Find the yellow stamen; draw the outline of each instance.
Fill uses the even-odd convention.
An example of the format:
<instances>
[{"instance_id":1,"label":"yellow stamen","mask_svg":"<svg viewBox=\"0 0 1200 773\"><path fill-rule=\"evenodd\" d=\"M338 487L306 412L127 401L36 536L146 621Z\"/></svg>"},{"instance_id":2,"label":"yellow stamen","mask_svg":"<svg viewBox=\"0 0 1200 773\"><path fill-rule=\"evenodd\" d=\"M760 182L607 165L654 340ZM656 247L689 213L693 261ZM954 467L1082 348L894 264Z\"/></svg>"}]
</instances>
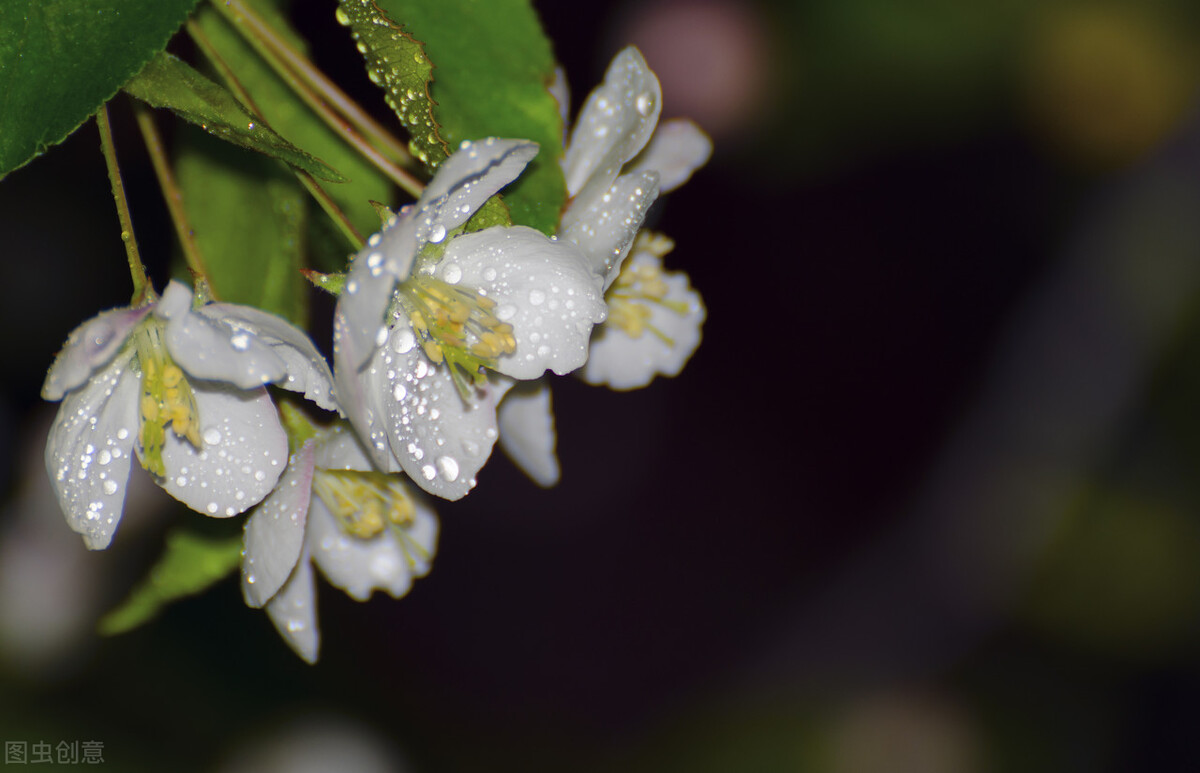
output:
<instances>
[{"instance_id":1,"label":"yellow stamen","mask_svg":"<svg viewBox=\"0 0 1200 773\"><path fill-rule=\"evenodd\" d=\"M390 475L376 471L318 470L314 476L313 490L333 515L345 533L360 539L370 539L382 533L385 528L410 529L415 520L415 505L403 485L401 475Z\"/></svg>"}]
</instances>

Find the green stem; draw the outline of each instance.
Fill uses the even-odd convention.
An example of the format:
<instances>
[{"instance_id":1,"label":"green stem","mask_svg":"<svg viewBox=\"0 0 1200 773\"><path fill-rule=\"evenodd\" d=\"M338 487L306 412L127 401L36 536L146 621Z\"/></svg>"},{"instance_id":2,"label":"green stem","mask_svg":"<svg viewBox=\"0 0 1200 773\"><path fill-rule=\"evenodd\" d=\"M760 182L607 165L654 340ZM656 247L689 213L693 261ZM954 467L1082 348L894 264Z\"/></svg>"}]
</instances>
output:
<instances>
[{"instance_id":1,"label":"green stem","mask_svg":"<svg viewBox=\"0 0 1200 773\"><path fill-rule=\"evenodd\" d=\"M267 125L260 109L232 70L220 55L200 26L193 20L188 20L187 25L188 33L201 51L218 72L221 78L234 93L239 100L262 124ZM339 228L356 251L364 245L364 238L357 230L346 215L312 176L301 170L294 169L295 174L310 194Z\"/></svg>"},{"instance_id":2,"label":"green stem","mask_svg":"<svg viewBox=\"0 0 1200 773\"><path fill-rule=\"evenodd\" d=\"M211 0L211 5L226 18L238 32L285 82L335 133L409 194L418 197L424 188L424 184L396 164L392 158L411 165L413 160L401 143L323 75L301 54L240 0ZM364 138L369 137L389 154L391 159Z\"/></svg>"},{"instance_id":3,"label":"green stem","mask_svg":"<svg viewBox=\"0 0 1200 773\"><path fill-rule=\"evenodd\" d=\"M211 294L213 291L204 260L184 209L182 193L175 178L160 134L148 109L142 103L135 103L135 115L167 206L184 254L186 262L196 278L205 282Z\"/></svg>"},{"instance_id":4,"label":"green stem","mask_svg":"<svg viewBox=\"0 0 1200 773\"><path fill-rule=\"evenodd\" d=\"M102 151L105 159L112 192L116 205L121 226L121 237L125 246L133 287L132 305L140 305L146 298L148 293L154 293L141 260L133 230L131 217L120 173L107 110L107 103L100 108L95 117L100 134Z\"/></svg>"}]
</instances>

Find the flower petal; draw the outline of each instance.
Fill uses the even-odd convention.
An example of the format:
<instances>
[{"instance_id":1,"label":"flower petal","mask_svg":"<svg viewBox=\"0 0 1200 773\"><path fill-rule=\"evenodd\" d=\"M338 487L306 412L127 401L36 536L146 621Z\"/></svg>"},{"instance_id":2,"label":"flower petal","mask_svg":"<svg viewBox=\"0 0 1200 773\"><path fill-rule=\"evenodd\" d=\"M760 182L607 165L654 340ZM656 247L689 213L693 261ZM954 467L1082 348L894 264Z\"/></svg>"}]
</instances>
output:
<instances>
[{"instance_id":1,"label":"flower petal","mask_svg":"<svg viewBox=\"0 0 1200 773\"><path fill-rule=\"evenodd\" d=\"M129 367L131 356L116 358L78 389L67 394L59 410L49 435L45 455L48 474L69 526L82 535L89 550L103 549L108 546L122 514L138 422L137 408L140 379Z\"/></svg>"},{"instance_id":2,"label":"flower petal","mask_svg":"<svg viewBox=\"0 0 1200 773\"><path fill-rule=\"evenodd\" d=\"M613 184L625 163L640 152L653 132L661 110L661 90L658 80L636 48L628 47L617 54L607 70L603 83L590 94L572 131L563 162L569 194L589 207L592 199L600 196Z\"/></svg>"},{"instance_id":3,"label":"flower petal","mask_svg":"<svg viewBox=\"0 0 1200 773\"><path fill-rule=\"evenodd\" d=\"M619 268L644 220L647 211L658 195L658 186L655 172L644 171L620 176L604 196L594 201L590 207L582 208L572 205L564 215L559 233L560 237L579 246L588 258L593 271L605 279L604 288L608 288L617 275Z\"/></svg>"},{"instance_id":4,"label":"flower petal","mask_svg":"<svg viewBox=\"0 0 1200 773\"><path fill-rule=\"evenodd\" d=\"M315 447L314 461L320 469L368 471L376 468L357 435L346 426L339 424L332 427L322 433L320 443Z\"/></svg>"},{"instance_id":5,"label":"flower petal","mask_svg":"<svg viewBox=\"0 0 1200 773\"><path fill-rule=\"evenodd\" d=\"M343 589L353 598L360 601L366 601L375 589L384 590L397 599L409 592L413 579L428 574L436 548L438 522L432 510L414 497L415 513L413 526L386 529L375 538L361 539L346 534L322 502L315 500L310 514L309 539L314 561L331 584Z\"/></svg>"},{"instance_id":6,"label":"flower petal","mask_svg":"<svg viewBox=\"0 0 1200 773\"><path fill-rule=\"evenodd\" d=\"M136 326L154 307L147 305L136 308L120 308L103 312L75 328L69 335L62 349L57 355L47 374L41 393L42 398L49 401L61 400L65 393L82 385L95 370L109 361L119 349Z\"/></svg>"},{"instance_id":7,"label":"flower petal","mask_svg":"<svg viewBox=\"0 0 1200 773\"><path fill-rule=\"evenodd\" d=\"M159 483L169 493L196 511L217 517L229 517L242 512L261 501L275 487L287 459L287 441L274 406L264 388L246 391L234 389L218 382L192 383L204 449L199 451L188 441L168 430L163 449L163 461L167 474Z\"/></svg>"},{"instance_id":8,"label":"flower petal","mask_svg":"<svg viewBox=\"0 0 1200 773\"><path fill-rule=\"evenodd\" d=\"M606 312L598 282L587 266L586 259L571 243L550 239L532 228L517 226L509 228L491 228L461 236L452 242L434 275L448 282L453 278L463 287L473 287L496 303L493 312L500 321L510 323L517 343L514 353L500 357L497 371L518 379L534 379L549 369L560 374L575 370L586 360L588 341L593 325L603 320Z\"/></svg>"},{"instance_id":9,"label":"flower petal","mask_svg":"<svg viewBox=\"0 0 1200 773\"><path fill-rule=\"evenodd\" d=\"M435 495L452 500L461 499L475 484L475 475L489 457L498 434L496 423L496 405L507 386L490 384L474 389L466 402L461 397L446 367L431 364L417 345L406 318L400 317L393 328L387 345L378 350L365 375L370 405L376 398L382 412L381 417L392 452L401 467L418 486Z\"/></svg>"},{"instance_id":10,"label":"flower petal","mask_svg":"<svg viewBox=\"0 0 1200 773\"><path fill-rule=\"evenodd\" d=\"M236 304L214 303L200 308L199 313L213 320L228 323L236 334L246 333L271 347L272 351L285 362L286 377L277 384L281 387L299 393L326 410L337 410L332 397L333 379L327 362L306 334L279 316L251 307Z\"/></svg>"},{"instance_id":11,"label":"flower petal","mask_svg":"<svg viewBox=\"0 0 1200 773\"><path fill-rule=\"evenodd\" d=\"M315 663L318 657L319 645L319 629L317 623L315 580L307 548L302 554L291 577L279 592L267 603L265 610L284 641L306 662Z\"/></svg>"},{"instance_id":12,"label":"flower petal","mask_svg":"<svg viewBox=\"0 0 1200 773\"><path fill-rule=\"evenodd\" d=\"M652 171L658 173L660 193L665 193L675 189L690 179L693 172L705 164L711 156L713 147L711 139L692 121L681 118L665 121L660 124L646 147L634 160L627 172Z\"/></svg>"},{"instance_id":13,"label":"flower petal","mask_svg":"<svg viewBox=\"0 0 1200 773\"><path fill-rule=\"evenodd\" d=\"M286 364L267 344L245 330L236 329L226 322L193 312L191 308L192 291L180 282L171 281L154 311L157 316L166 321L165 340L171 356L184 371L195 378L224 381L246 390L281 380L288 374Z\"/></svg>"},{"instance_id":14,"label":"flower petal","mask_svg":"<svg viewBox=\"0 0 1200 773\"><path fill-rule=\"evenodd\" d=\"M398 471L400 467L388 443L386 426L382 419L385 413L383 406L383 394L390 389L386 379L377 374L370 358L361 370L351 364L361 356L357 337L347 332L345 317L335 313L334 322L335 395L339 405L378 468L386 472ZM378 350L372 346L367 351L367 358ZM383 327L386 336L388 328Z\"/></svg>"},{"instance_id":15,"label":"flower petal","mask_svg":"<svg viewBox=\"0 0 1200 773\"><path fill-rule=\"evenodd\" d=\"M360 369L387 334L384 319L396 282L408 276L417 251L416 225L412 218L412 207L407 207L392 218L383 231L370 237L366 246L354 257L342 292L335 308L335 329L335 370L341 367ZM340 359L345 365L338 364L338 349L346 346ZM346 345L345 338L353 339Z\"/></svg>"},{"instance_id":16,"label":"flower petal","mask_svg":"<svg viewBox=\"0 0 1200 773\"><path fill-rule=\"evenodd\" d=\"M607 385L619 391L644 387L658 374L676 376L698 346L701 338L701 328L707 313L699 294L691 288L685 272L661 272L661 278L668 287L663 301L683 307L682 313L659 303L647 302L650 313L645 330L636 338L610 322L600 327L592 340L589 358L581 373L584 380L595 385ZM645 266L661 271L661 259L647 252L637 252L630 259L630 269Z\"/></svg>"},{"instance_id":17,"label":"flower petal","mask_svg":"<svg viewBox=\"0 0 1200 773\"><path fill-rule=\"evenodd\" d=\"M549 488L557 484L560 478L560 466L555 452L556 436L550 389L545 380L540 380L519 384L505 396L498 407L499 439L502 448L512 461L540 486Z\"/></svg>"},{"instance_id":18,"label":"flower petal","mask_svg":"<svg viewBox=\"0 0 1200 773\"><path fill-rule=\"evenodd\" d=\"M308 440L291 458L278 486L260 504L245 523L242 571L242 592L248 606L260 608L279 592L297 565L304 546L305 527L311 497L314 471L314 441Z\"/></svg>"},{"instance_id":19,"label":"flower petal","mask_svg":"<svg viewBox=\"0 0 1200 773\"><path fill-rule=\"evenodd\" d=\"M518 177L523 169L538 153L538 144L525 140L488 138L478 142L463 142L460 149L443 162L418 201L416 217L418 245L423 246L425 242L439 243L449 231L466 222L475 211L489 198Z\"/></svg>"}]
</instances>

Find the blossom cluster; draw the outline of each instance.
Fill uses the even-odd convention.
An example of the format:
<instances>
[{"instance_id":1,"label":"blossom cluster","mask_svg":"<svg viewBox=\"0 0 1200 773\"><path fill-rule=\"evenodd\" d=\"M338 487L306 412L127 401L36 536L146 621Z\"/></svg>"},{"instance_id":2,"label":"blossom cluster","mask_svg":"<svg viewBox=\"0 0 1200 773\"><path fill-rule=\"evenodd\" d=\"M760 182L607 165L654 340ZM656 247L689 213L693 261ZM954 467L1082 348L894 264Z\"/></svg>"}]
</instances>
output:
<instances>
[{"instance_id":1,"label":"blossom cluster","mask_svg":"<svg viewBox=\"0 0 1200 773\"><path fill-rule=\"evenodd\" d=\"M519 177L539 149L528 140L492 138L465 143L442 163L418 200L394 214L351 260L334 312L333 368L303 330L259 309L207 300L177 280L143 304L104 312L74 330L48 372L42 397L62 402L47 443L46 466L68 523L93 550L109 546L119 522L134 458L171 495L199 513L222 519L253 510L245 523L242 586L247 604L265 609L282 637L304 660L315 661L319 647L313 569L354 598L364 600L379 589L399 598L431 568L439 526L428 495L455 501L470 492L496 443L539 484L554 485L559 475L547 374L577 373L587 382L624 390L645 386L657 375L676 375L698 345L706 310L684 274L662 268L672 240L641 229L647 210L659 194L680 185L710 156L710 141L689 121L658 122L662 97L657 80L635 48L618 53L600 86L589 95L571 132L562 165L570 198L555 237L521 225L469 229L469 220L486 202ZM296 393L336 418L322 427L271 395L268 385Z\"/></svg>"}]
</instances>

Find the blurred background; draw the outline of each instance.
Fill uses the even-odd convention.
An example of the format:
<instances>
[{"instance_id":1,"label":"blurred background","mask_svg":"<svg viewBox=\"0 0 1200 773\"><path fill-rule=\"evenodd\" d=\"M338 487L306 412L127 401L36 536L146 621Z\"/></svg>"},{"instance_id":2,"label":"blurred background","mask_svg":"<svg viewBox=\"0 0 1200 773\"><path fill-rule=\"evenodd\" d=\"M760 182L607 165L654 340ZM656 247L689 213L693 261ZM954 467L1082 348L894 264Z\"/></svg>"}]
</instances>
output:
<instances>
[{"instance_id":1,"label":"blurred background","mask_svg":"<svg viewBox=\"0 0 1200 773\"><path fill-rule=\"evenodd\" d=\"M44 372L70 328L99 310L129 302L124 253L93 126L0 183L7 294L0 311L7 347L0 416L0 738L6 741L100 741L111 770L246 771L813 771L817 773L1178 770L1200 768L1200 120L1200 7L1185 0L760 0L660 0L582 3L537 2L577 101L599 80L610 57L628 41L639 45L664 85L664 114L693 116L717 143L711 164L652 210L651 223L677 241L667 266L688 271L709 306L704 343L681 375L623 395L562 378L555 385L563 483L542 492L498 453L465 501L439 504L443 530L434 571L404 598L355 603L331 586L321 586L322 661L309 668L280 642L263 613L245 608L232 578L130 634L100 639L93 626L148 569L171 522L190 517L151 484L136 492L112 550L89 554L56 510L40 458L53 407L37 399ZM174 248L161 202L127 114L115 116L142 254L168 256ZM340 26L330 35L333 2L321 0L295 19L319 63L374 108L383 109Z\"/></svg>"}]
</instances>

